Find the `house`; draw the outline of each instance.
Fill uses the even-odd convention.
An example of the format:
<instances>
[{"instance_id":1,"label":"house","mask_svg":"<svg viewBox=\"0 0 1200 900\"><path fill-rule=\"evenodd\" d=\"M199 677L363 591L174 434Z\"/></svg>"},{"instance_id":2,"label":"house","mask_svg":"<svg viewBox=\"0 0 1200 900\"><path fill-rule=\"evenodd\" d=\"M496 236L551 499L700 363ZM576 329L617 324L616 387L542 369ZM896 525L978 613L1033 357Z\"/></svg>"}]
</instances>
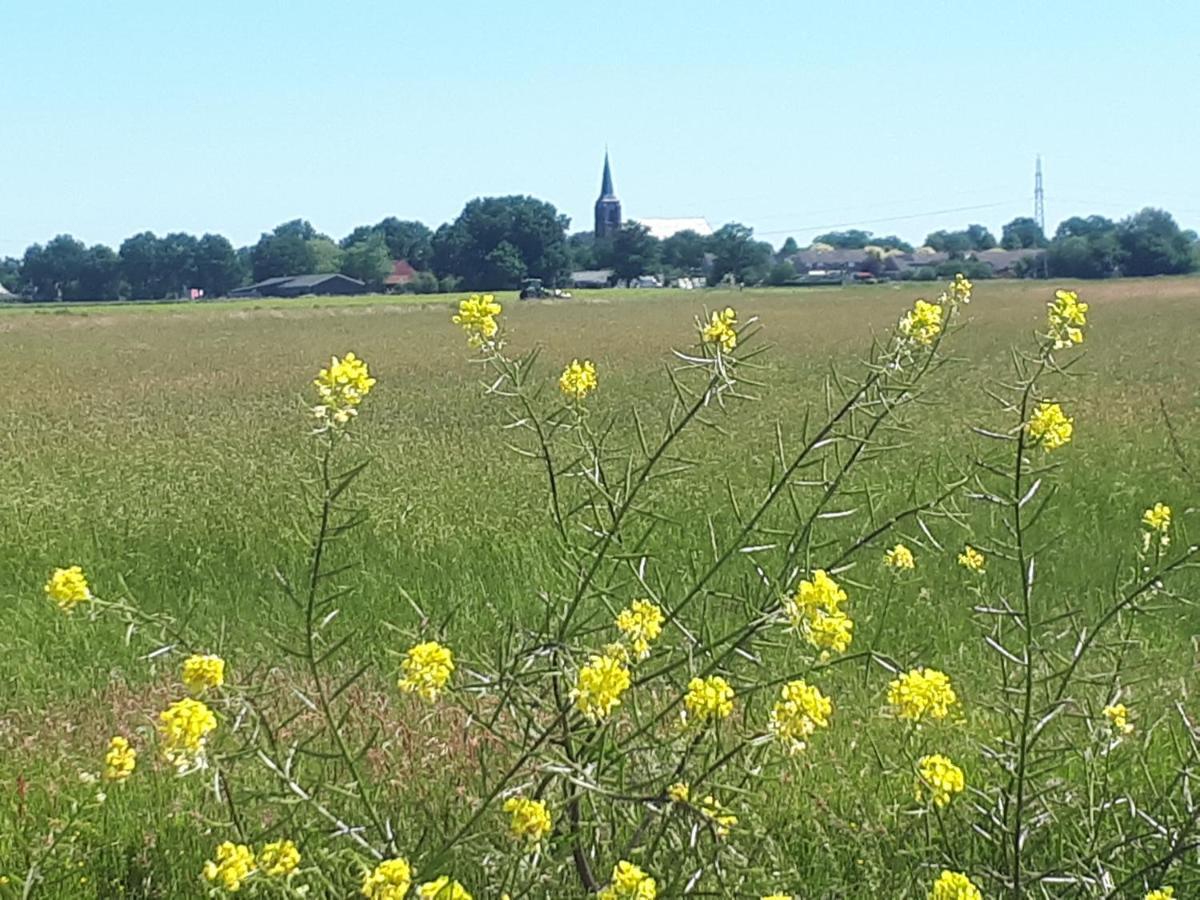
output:
<instances>
[{"instance_id":1,"label":"house","mask_svg":"<svg viewBox=\"0 0 1200 900\"><path fill-rule=\"evenodd\" d=\"M1012 277L1016 275L1018 265L1028 260L1032 263L1044 257L1045 251L1041 249L1029 248L1006 250L999 248L982 251L978 251L972 254L977 261L989 265L995 277Z\"/></svg>"},{"instance_id":2,"label":"house","mask_svg":"<svg viewBox=\"0 0 1200 900\"><path fill-rule=\"evenodd\" d=\"M714 233L712 227L704 217L664 218L642 218L634 220L639 224L647 228L651 236L663 240L683 231L693 231L702 236L709 236Z\"/></svg>"},{"instance_id":3,"label":"house","mask_svg":"<svg viewBox=\"0 0 1200 900\"><path fill-rule=\"evenodd\" d=\"M613 275L613 269L603 269L599 270L587 270L572 272L570 276L571 286L577 288L603 288L608 287Z\"/></svg>"},{"instance_id":4,"label":"house","mask_svg":"<svg viewBox=\"0 0 1200 900\"><path fill-rule=\"evenodd\" d=\"M230 292L230 297L297 297L307 295L345 295L366 293L366 286L364 282L341 274L332 273L328 274L314 274L271 278Z\"/></svg>"},{"instance_id":5,"label":"house","mask_svg":"<svg viewBox=\"0 0 1200 900\"><path fill-rule=\"evenodd\" d=\"M387 290L392 291L397 290L412 282L417 275L417 271L406 259L392 261L392 269L389 275L383 280Z\"/></svg>"}]
</instances>

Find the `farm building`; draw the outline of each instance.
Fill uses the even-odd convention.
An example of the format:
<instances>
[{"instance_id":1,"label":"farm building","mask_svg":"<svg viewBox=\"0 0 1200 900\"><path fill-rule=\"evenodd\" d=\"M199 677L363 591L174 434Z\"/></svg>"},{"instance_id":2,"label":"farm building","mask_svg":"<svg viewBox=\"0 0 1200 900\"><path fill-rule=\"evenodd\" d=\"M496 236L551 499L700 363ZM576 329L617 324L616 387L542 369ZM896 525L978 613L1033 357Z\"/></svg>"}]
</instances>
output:
<instances>
[{"instance_id":1,"label":"farm building","mask_svg":"<svg viewBox=\"0 0 1200 900\"><path fill-rule=\"evenodd\" d=\"M572 272L570 276L571 286L577 288L603 288L608 286L613 276L613 269L603 269L599 270L585 270Z\"/></svg>"},{"instance_id":2,"label":"farm building","mask_svg":"<svg viewBox=\"0 0 1200 900\"><path fill-rule=\"evenodd\" d=\"M344 275L334 273L276 277L230 291L230 297L297 297L307 295L341 295L366 293L366 286L364 282Z\"/></svg>"},{"instance_id":3,"label":"farm building","mask_svg":"<svg viewBox=\"0 0 1200 900\"><path fill-rule=\"evenodd\" d=\"M406 259L392 261L392 269L390 273L384 280L384 284L389 291L397 290L410 283L416 278L417 271Z\"/></svg>"}]
</instances>

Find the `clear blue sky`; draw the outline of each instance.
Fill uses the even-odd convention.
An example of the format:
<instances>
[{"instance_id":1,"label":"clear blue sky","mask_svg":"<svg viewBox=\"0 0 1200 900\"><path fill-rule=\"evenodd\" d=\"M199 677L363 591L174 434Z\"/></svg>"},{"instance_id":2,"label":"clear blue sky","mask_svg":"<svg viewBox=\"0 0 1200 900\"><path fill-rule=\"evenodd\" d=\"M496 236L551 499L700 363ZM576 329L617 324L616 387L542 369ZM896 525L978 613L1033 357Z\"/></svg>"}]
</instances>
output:
<instances>
[{"instance_id":1,"label":"clear blue sky","mask_svg":"<svg viewBox=\"0 0 1200 900\"><path fill-rule=\"evenodd\" d=\"M1065 216L1096 212L1116 218L1144 205L1164 206L1187 227L1200 226L1200 4L1184 0L1057 2L688 2L441 2L209 0L198 3L2 0L0 41L0 255L19 255L27 244L62 232L113 245L138 230L222 232L240 246L284 220L304 216L333 238L390 214L437 224L454 217L468 198L488 194L529 193L552 202L573 219L573 230L589 229L605 144L611 149L616 189L627 217L704 215L715 225L738 219L777 245L790 233L804 244L824 228L857 226L918 241L930 230L980 221L993 229L1032 209L1034 156L1044 156L1048 229Z\"/></svg>"}]
</instances>

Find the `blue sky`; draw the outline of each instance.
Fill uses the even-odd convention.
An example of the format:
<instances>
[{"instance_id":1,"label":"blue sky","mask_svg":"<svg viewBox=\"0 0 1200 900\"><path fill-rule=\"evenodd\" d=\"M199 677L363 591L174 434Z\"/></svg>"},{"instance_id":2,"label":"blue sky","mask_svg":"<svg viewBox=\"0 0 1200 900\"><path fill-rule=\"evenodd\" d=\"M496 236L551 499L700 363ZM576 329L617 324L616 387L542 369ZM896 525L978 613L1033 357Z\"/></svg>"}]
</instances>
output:
<instances>
[{"instance_id":1,"label":"blue sky","mask_svg":"<svg viewBox=\"0 0 1200 900\"><path fill-rule=\"evenodd\" d=\"M615 182L627 217L705 215L713 225L740 220L777 245L791 233L803 244L828 227L861 227L918 241L930 230L981 221L996 231L1012 217L1031 212L1034 156L1044 157L1048 227L1072 214L1123 215L1145 205L1164 206L1187 227L1200 227L1200 118L1195 113L1200 72L1200 4L1178 0L974 3L630 2L406 3L377 0L211 0L195 3L6 0L0 22L0 255L19 255L27 244L62 232L113 245L138 230L221 232L240 246L284 220L302 216L333 237L391 214L436 225L455 216L467 199L486 194L529 193L552 202L580 229L589 228L605 144L611 149Z\"/></svg>"}]
</instances>

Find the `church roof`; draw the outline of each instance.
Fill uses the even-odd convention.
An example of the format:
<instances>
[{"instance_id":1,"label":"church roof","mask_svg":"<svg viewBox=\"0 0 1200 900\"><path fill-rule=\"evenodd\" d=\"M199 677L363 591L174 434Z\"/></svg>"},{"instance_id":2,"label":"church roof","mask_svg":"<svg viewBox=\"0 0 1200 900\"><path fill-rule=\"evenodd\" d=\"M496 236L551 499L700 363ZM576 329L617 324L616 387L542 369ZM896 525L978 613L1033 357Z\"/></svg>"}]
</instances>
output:
<instances>
[{"instance_id":1,"label":"church roof","mask_svg":"<svg viewBox=\"0 0 1200 900\"><path fill-rule=\"evenodd\" d=\"M660 218L642 218L635 220L647 228L652 236L660 239L664 239L682 231L691 230L703 236L713 235L713 229L704 217Z\"/></svg>"},{"instance_id":2,"label":"church roof","mask_svg":"<svg viewBox=\"0 0 1200 900\"><path fill-rule=\"evenodd\" d=\"M605 156L602 180L602 185L600 199L615 199L615 194L613 186L608 154L606 150Z\"/></svg>"}]
</instances>

